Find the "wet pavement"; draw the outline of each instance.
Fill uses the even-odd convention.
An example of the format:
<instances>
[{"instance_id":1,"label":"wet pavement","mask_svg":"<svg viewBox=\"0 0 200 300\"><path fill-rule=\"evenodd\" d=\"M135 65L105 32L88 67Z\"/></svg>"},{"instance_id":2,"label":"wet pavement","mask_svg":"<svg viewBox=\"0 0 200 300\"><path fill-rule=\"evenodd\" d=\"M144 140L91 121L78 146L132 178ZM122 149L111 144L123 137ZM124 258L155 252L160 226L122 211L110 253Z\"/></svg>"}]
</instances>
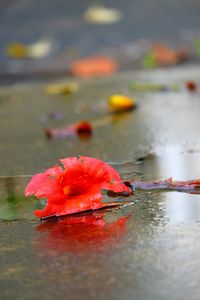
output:
<instances>
[{"instance_id":1,"label":"wet pavement","mask_svg":"<svg viewBox=\"0 0 200 300\"><path fill-rule=\"evenodd\" d=\"M114 162L133 161L152 152L165 155L164 148L172 148L169 155L179 155L183 157L186 152L199 152L200 148L199 123L199 112L200 106L198 93L191 93L185 89L185 83L188 79L199 80L199 67L178 67L180 68L160 69L152 71L143 71L124 73L102 79L84 80L76 80L80 86L79 91L70 95L58 95L52 96L45 93L46 83L20 84L1 88L1 128L0 137L2 142L0 148L0 156L10 158L1 160L1 176L16 175L30 175L42 171L47 167L55 164L58 158L77 155L84 155L96 157L108 162ZM60 127L81 121L79 120L88 120L95 127L91 139L83 140L76 137L70 137L66 139L47 139L45 132L46 128ZM138 108L129 112L116 114L109 111L106 98L115 93L127 94L136 100ZM168 84L177 83L181 86L179 91L145 92L134 92L128 86L134 81L163 83ZM62 112L64 117L60 120L53 120L48 116L53 112ZM173 176L177 169L168 166L169 171L167 176ZM179 173L178 179L192 179ZM71 79L64 79L56 82L69 82ZM194 177L199 175L193 173L189 176ZM161 176L156 174L157 179Z\"/></svg>"},{"instance_id":2,"label":"wet pavement","mask_svg":"<svg viewBox=\"0 0 200 300\"><path fill-rule=\"evenodd\" d=\"M79 80L80 90L69 96L60 95L52 96L44 94L45 83L20 84L0 88L1 124L0 168L1 172L0 185L1 197L0 228L1 242L0 246L1 260L0 286L2 299L54 299L58 297L73 299L166 299L199 299L199 287L200 273L199 269L200 235L200 195L176 192L146 191L137 191L129 198L134 204L60 219L49 223L42 223L33 216L32 211L40 205L34 198L25 199L24 189L31 175L55 164L59 158L77 155L86 155L100 158L112 164L120 173L123 179L165 179L170 176L178 180L185 180L198 178L200 174L200 156L199 114L200 110L199 93L190 93L185 88L185 81L189 78L199 82L199 67L186 68L124 73L108 78L85 81ZM64 139L47 139L44 128L64 125L77 122L80 118L90 120L95 126L94 133L90 139L82 140L77 137L71 137ZM107 97L116 92L125 93L135 98L138 105L137 109L126 113L114 114L109 112L106 105ZM131 81L168 83L179 83L180 91L144 92L135 92L128 89ZM47 118L52 111L63 111L64 119L55 121Z\"/></svg>"},{"instance_id":3,"label":"wet pavement","mask_svg":"<svg viewBox=\"0 0 200 300\"><path fill-rule=\"evenodd\" d=\"M199 132L200 90L189 92L184 85L186 81L193 80L200 86L199 63L193 42L199 38L199 4L197 0L141 1L99 1L100 4L119 9L124 17L120 22L112 25L94 25L83 22L83 13L93 1L74 2L61 0L53 1L18 0L14 1L1 1L0 20L0 165L0 299L34 300L39 299L49 300L57 298L72 299L120 300L124 299L145 300L199 300L200 290L200 194L161 190L147 191L137 190L128 198L120 197L121 206L94 211L42 222L34 217L33 211L44 206L45 201L36 201L33 197L25 198L24 190L32 175L56 164L59 158L82 155L99 158L113 166L120 174L123 180L150 180L165 179L172 176L174 180L188 180L200 178L200 136ZM173 47L189 47L192 52L190 60L182 65L151 70L141 70L143 53L150 40L167 43ZM120 65L120 73L107 77L85 80L70 77L69 66L74 59L98 53L116 58ZM28 44L33 43L42 37L52 38L54 42L51 54L39 60L26 59L16 60L6 57L5 48L8 43L15 42ZM94 129L92 136L84 139L74 135L61 139L51 139L46 136L46 129L73 124L82 120L90 121ZM135 99L137 106L136 110L115 114L108 109L107 100L109 96L117 93L124 94ZM72 82L78 83L79 90L69 95L48 95L45 91L48 84ZM178 84L179 90L135 91L129 87L132 82L163 84L167 86ZM113 201L111 197L104 195L104 202Z\"/></svg>"},{"instance_id":4,"label":"wet pavement","mask_svg":"<svg viewBox=\"0 0 200 300\"><path fill-rule=\"evenodd\" d=\"M102 54L115 57L120 64L120 69L130 69L141 68L141 63L142 53L148 50L149 42L154 42L165 43L173 47L181 47L192 48L192 56L194 55L195 49L194 50L195 43L199 38L199 17L200 7L197 0L167 0L135 1L123 0L125 1L116 0L98 1L98 4L103 5L108 8L113 7L119 10L122 15L122 19L118 22L113 24L92 24L85 22L83 16L88 7L96 4L96 1L82 1L78 4L69 0L58 0L55 2L51 0L43 1L28 0L6 1L2 0L0 14L0 84L32 79L36 80L45 78L60 77L69 75L69 66L72 61L79 58L96 54ZM6 48L9 43L15 42L25 44L31 44L36 42L43 37L52 40L52 48L50 52L46 57L38 59L23 59L19 60L10 58L6 55ZM199 63L196 58L195 63Z\"/></svg>"}]
</instances>

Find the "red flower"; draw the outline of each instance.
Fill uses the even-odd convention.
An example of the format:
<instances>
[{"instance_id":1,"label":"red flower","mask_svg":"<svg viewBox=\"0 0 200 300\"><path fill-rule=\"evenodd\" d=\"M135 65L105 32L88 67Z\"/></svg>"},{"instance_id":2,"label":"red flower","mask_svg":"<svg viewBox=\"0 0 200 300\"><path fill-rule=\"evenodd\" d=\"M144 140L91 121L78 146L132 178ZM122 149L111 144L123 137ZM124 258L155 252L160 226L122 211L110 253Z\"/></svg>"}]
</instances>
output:
<instances>
[{"instance_id":1,"label":"red flower","mask_svg":"<svg viewBox=\"0 0 200 300\"><path fill-rule=\"evenodd\" d=\"M47 198L48 202L46 208L42 210L37 210L34 212L37 217L42 218L53 216L59 216L76 213L81 211L98 209L108 205L101 202L103 197L101 193L102 189L112 191L117 193L124 192L131 192L122 181L117 171L102 161L97 159L83 156L79 158L75 157L63 159L60 160L64 168L59 166L55 166L47 170L43 173L36 174L27 185L25 192L25 196L34 195L39 199L43 197Z\"/></svg>"}]
</instances>

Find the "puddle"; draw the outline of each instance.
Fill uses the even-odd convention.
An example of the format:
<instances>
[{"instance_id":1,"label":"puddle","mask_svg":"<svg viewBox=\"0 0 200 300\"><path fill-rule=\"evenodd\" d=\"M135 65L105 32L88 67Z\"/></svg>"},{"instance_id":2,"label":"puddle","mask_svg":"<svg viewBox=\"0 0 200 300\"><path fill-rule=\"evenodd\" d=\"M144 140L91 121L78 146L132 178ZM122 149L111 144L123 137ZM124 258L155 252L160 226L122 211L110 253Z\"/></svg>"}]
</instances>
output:
<instances>
[{"instance_id":1,"label":"puddle","mask_svg":"<svg viewBox=\"0 0 200 300\"><path fill-rule=\"evenodd\" d=\"M111 209L104 209L91 212L87 212L60 218L51 222L47 221L44 221L36 227L37 234L33 243L40 247L40 251L44 251L48 254L52 255L52 253L73 253L82 254L86 253L107 251L117 247L124 239L127 233L127 223L130 218L130 214L126 210L115 212Z\"/></svg>"},{"instance_id":2,"label":"puddle","mask_svg":"<svg viewBox=\"0 0 200 300\"><path fill-rule=\"evenodd\" d=\"M180 180L180 181L196 179L200 178L200 155L199 151L184 151L180 148L176 147L167 147L169 148L159 149L154 153L147 154L146 156L140 158L133 162L127 162L119 164L113 164L124 179L137 181L166 179L171 177L175 180ZM200 222L200 195L195 194L173 191L166 192L165 190L154 190L150 191L135 191L134 201L141 203L141 207L145 207L146 215L147 220L150 215L150 218L162 223L174 222L178 223L191 221Z\"/></svg>"},{"instance_id":3,"label":"puddle","mask_svg":"<svg viewBox=\"0 0 200 300\"><path fill-rule=\"evenodd\" d=\"M175 180L179 181L190 180L200 178L200 150L195 151L193 150L186 150L186 151L181 148L175 147L165 147L167 148L162 148L141 157L140 157L134 161L130 161L119 163L115 163L109 162L109 164L115 168L120 174L124 178L128 179L143 178L151 180L166 179L171 177Z\"/></svg>"},{"instance_id":4,"label":"puddle","mask_svg":"<svg viewBox=\"0 0 200 300\"><path fill-rule=\"evenodd\" d=\"M17 176L15 177L1 177L0 180L0 220L12 221L19 220L33 220L34 216L32 215L32 211L36 209L39 205L38 201L37 201L32 198L27 199L24 195L24 191L25 187L30 179L30 176Z\"/></svg>"},{"instance_id":5,"label":"puddle","mask_svg":"<svg viewBox=\"0 0 200 300\"><path fill-rule=\"evenodd\" d=\"M123 180L133 180L137 181L149 180L166 179L172 176L174 180L188 180L200 178L200 153L191 151L184 152L176 148L167 148L167 149L152 153L140 158L134 162L116 163L110 164L120 173ZM149 221L154 220L161 223L170 222L176 222L200 221L200 195L181 192L161 190L142 191L136 190L133 196L128 197L121 197L115 198L104 195L105 201L109 202L114 200L122 203L122 205L128 201L133 201L133 205L128 208L130 212L132 212L134 216L142 211L142 217ZM38 220L33 216L33 211L45 205L42 201L38 201L33 197L26 198L24 195L24 190L31 176L18 176L14 177L0 177L0 188L1 192L0 201L0 220Z\"/></svg>"}]
</instances>

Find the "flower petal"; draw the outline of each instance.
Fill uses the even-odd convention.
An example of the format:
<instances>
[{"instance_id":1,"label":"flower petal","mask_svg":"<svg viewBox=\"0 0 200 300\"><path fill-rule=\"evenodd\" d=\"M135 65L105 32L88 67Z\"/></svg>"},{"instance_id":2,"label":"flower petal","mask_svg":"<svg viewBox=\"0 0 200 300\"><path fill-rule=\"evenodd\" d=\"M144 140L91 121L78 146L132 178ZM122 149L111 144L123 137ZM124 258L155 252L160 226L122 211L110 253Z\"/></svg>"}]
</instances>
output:
<instances>
[{"instance_id":1,"label":"flower petal","mask_svg":"<svg viewBox=\"0 0 200 300\"><path fill-rule=\"evenodd\" d=\"M92 210L98 209L103 207L104 206L102 202L101 204L102 196L100 193L95 193L93 194L82 195L75 197L72 198L74 199L68 199L59 212L57 212L56 216L61 216L63 215L76 213L81 211Z\"/></svg>"},{"instance_id":2,"label":"flower petal","mask_svg":"<svg viewBox=\"0 0 200 300\"><path fill-rule=\"evenodd\" d=\"M62 168L56 165L55 166L50 168L45 171L45 174L52 176L57 176L62 174L63 172Z\"/></svg>"},{"instance_id":3,"label":"flower petal","mask_svg":"<svg viewBox=\"0 0 200 300\"><path fill-rule=\"evenodd\" d=\"M105 184L103 187L103 189L107 190L112 191L115 193L119 193L126 192L129 194L131 193L130 189L123 183L113 183L115 184L110 183L112 184Z\"/></svg>"},{"instance_id":4,"label":"flower petal","mask_svg":"<svg viewBox=\"0 0 200 300\"><path fill-rule=\"evenodd\" d=\"M79 159L78 157L72 157L70 158L60 159L60 161L64 167L65 169L69 169L76 166L77 163Z\"/></svg>"},{"instance_id":5,"label":"flower petal","mask_svg":"<svg viewBox=\"0 0 200 300\"><path fill-rule=\"evenodd\" d=\"M59 187L55 179L49 176L48 173L44 172L46 173L40 173L33 176L31 180L28 184L25 190L25 195L27 196L34 195L38 198L45 197L47 197L53 194L58 193L59 189Z\"/></svg>"}]
</instances>

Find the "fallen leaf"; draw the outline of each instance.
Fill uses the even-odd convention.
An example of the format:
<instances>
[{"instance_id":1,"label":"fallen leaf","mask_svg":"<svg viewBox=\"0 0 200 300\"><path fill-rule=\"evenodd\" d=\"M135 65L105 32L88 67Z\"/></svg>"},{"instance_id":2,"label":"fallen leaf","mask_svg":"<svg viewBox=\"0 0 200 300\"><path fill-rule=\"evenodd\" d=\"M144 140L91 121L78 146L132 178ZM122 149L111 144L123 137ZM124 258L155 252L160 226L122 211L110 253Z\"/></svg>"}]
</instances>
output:
<instances>
[{"instance_id":1,"label":"fallen leaf","mask_svg":"<svg viewBox=\"0 0 200 300\"><path fill-rule=\"evenodd\" d=\"M90 122L86 121L83 120L83 121L63 127L57 128L49 128L45 129L45 132L48 138L65 138L71 136L78 136L81 138L87 138L91 137L93 130L93 128Z\"/></svg>"},{"instance_id":2,"label":"fallen leaf","mask_svg":"<svg viewBox=\"0 0 200 300\"><path fill-rule=\"evenodd\" d=\"M157 66L164 66L175 65L188 59L189 57L189 53L187 49L183 49L175 50L165 45L161 44L156 44L152 46L152 51L149 53L147 53L143 60L143 66L146 68L153 68Z\"/></svg>"},{"instance_id":3,"label":"fallen leaf","mask_svg":"<svg viewBox=\"0 0 200 300\"><path fill-rule=\"evenodd\" d=\"M113 111L121 112L124 111L131 110L136 107L136 103L135 100L127 96L123 95L122 95L117 94L113 95L108 98L108 102L109 108Z\"/></svg>"},{"instance_id":4,"label":"fallen leaf","mask_svg":"<svg viewBox=\"0 0 200 300\"><path fill-rule=\"evenodd\" d=\"M86 10L83 16L84 20L89 23L100 24L110 24L118 22L122 19L122 14L119 10L112 8L108 8L101 6L93 5Z\"/></svg>"},{"instance_id":5,"label":"fallen leaf","mask_svg":"<svg viewBox=\"0 0 200 300\"><path fill-rule=\"evenodd\" d=\"M186 82L186 87L189 91L193 92L197 90L197 85L195 81L190 81L192 80Z\"/></svg>"},{"instance_id":6,"label":"fallen leaf","mask_svg":"<svg viewBox=\"0 0 200 300\"><path fill-rule=\"evenodd\" d=\"M64 118L64 113L60 111L54 111L52 112L48 115L48 117L49 119L54 120L60 120Z\"/></svg>"},{"instance_id":7,"label":"fallen leaf","mask_svg":"<svg viewBox=\"0 0 200 300\"><path fill-rule=\"evenodd\" d=\"M180 88L181 87L177 84L173 84L169 85L156 83L134 82L133 82L128 86L132 89L130 90L139 91L178 91Z\"/></svg>"},{"instance_id":8,"label":"fallen leaf","mask_svg":"<svg viewBox=\"0 0 200 300\"><path fill-rule=\"evenodd\" d=\"M72 63L70 68L73 75L76 76L85 77L89 77L100 76L109 75L117 71L119 67L117 62L115 59L104 56L94 56L90 57L77 60Z\"/></svg>"},{"instance_id":9,"label":"fallen leaf","mask_svg":"<svg viewBox=\"0 0 200 300\"><path fill-rule=\"evenodd\" d=\"M157 64L160 65L173 65L178 63L179 61L179 59L176 51L169 47L161 44L158 44L153 46L153 54L155 58Z\"/></svg>"},{"instance_id":10,"label":"fallen leaf","mask_svg":"<svg viewBox=\"0 0 200 300\"><path fill-rule=\"evenodd\" d=\"M147 69L155 68L157 65L156 59L154 54L152 53L148 53L144 56L143 61L143 67Z\"/></svg>"},{"instance_id":11,"label":"fallen leaf","mask_svg":"<svg viewBox=\"0 0 200 300\"><path fill-rule=\"evenodd\" d=\"M50 52L52 48L52 41L47 39L42 39L40 40L39 40L35 43L28 46L29 52L29 57L34 58L41 58L47 56Z\"/></svg>"},{"instance_id":12,"label":"fallen leaf","mask_svg":"<svg viewBox=\"0 0 200 300\"><path fill-rule=\"evenodd\" d=\"M76 126L76 132L79 137L83 139L86 139L90 138L93 132L93 129L91 124L87 121L83 121L79 122Z\"/></svg>"},{"instance_id":13,"label":"fallen leaf","mask_svg":"<svg viewBox=\"0 0 200 300\"><path fill-rule=\"evenodd\" d=\"M183 181L173 181L171 177L165 180L161 180L149 182L145 181L137 182L134 181L126 182L127 186L131 187L133 190L137 189L148 190L159 189L172 190L190 192L199 190L199 194L200 192L200 179L195 180Z\"/></svg>"},{"instance_id":14,"label":"fallen leaf","mask_svg":"<svg viewBox=\"0 0 200 300\"><path fill-rule=\"evenodd\" d=\"M200 40L199 39L195 41L194 45L196 52L196 53L199 59L200 57Z\"/></svg>"},{"instance_id":15,"label":"fallen leaf","mask_svg":"<svg viewBox=\"0 0 200 300\"><path fill-rule=\"evenodd\" d=\"M35 59L40 58L47 56L50 52L52 48L52 40L48 39L42 39L32 44L27 45L19 43L12 43L8 44L6 48L6 55L12 58L19 59L27 58L31 58Z\"/></svg>"},{"instance_id":16,"label":"fallen leaf","mask_svg":"<svg viewBox=\"0 0 200 300\"><path fill-rule=\"evenodd\" d=\"M12 58L20 59L23 58L27 58L29 54L29 52L28 47L22 44L18 43L12 43L7 46L6 51L7 56L11 57Z\"/></svg>"},{"instance_id":17,"label":"fallen leaf","mask_svg":"<svg viewBox=\"0 0 200 300\"><path fill-rule=\"evenodd\" d=\"M79 90L79 85L75 82L69 82L67 83L57 84L53 84L46 86L45 91L47 94L54 95L60 94L64 95L68 95L73 93Z\"/></svg>"}]
</instances>

